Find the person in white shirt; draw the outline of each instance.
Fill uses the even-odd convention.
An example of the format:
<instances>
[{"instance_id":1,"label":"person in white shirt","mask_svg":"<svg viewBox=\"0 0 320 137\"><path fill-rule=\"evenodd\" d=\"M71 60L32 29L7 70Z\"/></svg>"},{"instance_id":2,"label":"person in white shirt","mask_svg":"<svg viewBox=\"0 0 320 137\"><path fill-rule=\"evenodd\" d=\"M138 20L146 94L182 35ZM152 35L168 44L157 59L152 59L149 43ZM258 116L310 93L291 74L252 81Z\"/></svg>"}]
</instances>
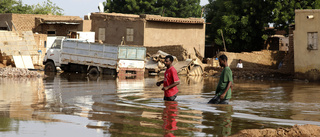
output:
<instances>
[{"instance_id":1,"label":"person in white shirt","mask_svg":"<svg viewBox=\"0 0 320 137\"><path fill-rule=\"evenodd\" d=\"M241 59L239 59L239 63L238 61L236 68L243 68L243 65Z\"/></svg>"}]
</instances>

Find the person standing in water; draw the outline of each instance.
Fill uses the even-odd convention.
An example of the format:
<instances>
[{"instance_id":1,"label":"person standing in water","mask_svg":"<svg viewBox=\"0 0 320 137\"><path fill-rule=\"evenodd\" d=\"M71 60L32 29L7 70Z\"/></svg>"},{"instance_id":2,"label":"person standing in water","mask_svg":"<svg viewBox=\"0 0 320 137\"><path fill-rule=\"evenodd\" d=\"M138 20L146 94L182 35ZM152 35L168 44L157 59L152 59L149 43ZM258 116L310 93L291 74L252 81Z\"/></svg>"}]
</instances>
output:
<instances>
[{"instance_id":1,"label":"person standing in water","mask_svg":"<svg viewBox=\"0 0 320 137\"><path fill-rule=\"evenodd\" d=\"M163 87L162 89L164 92L164 100L167 101L174 101L176 99L178 91L177 85L181 84L180 83L180 81L178 77L176 69L172 66L173 58L173 56L169 55L168 54L165 58L165 65L167 68L164 74L164 80L162 81L157 82L156 85L159 86L163 83Z\"/></svg>"},{"instance_id":2,"label":"person standing in water","mask_svg":"<svg viewBox=\"0 0 320 137\"><path fill-rule=\"evenodd\" d=\"M232 72L228 65L227 61L228 59L226 55L223 55L219 56L219 65L224 68L220 76L220 79L218 85L216 89L216 95L207 103L210 104L228 104L230 99L231 99L232 91L232 87L233 81Z\"/></svg>"}]
</instances>

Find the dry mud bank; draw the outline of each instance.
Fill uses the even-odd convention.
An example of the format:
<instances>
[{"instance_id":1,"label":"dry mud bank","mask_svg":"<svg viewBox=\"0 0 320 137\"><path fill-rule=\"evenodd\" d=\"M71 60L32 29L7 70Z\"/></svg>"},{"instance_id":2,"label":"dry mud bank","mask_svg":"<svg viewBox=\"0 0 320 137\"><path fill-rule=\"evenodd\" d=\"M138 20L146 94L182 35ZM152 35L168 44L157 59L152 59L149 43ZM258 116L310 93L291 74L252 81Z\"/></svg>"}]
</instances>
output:
<instances>
[{"instance_id":1,"label":"dry mud bank","mask_svg":"<svg viewBox=\"0 0 320 137\"><path fill-rule=\"evenodd\" d=\"M269 129L249 129L243 130L234 135L230 136L233 137L261 137L265 136L272 137L316 137L320 136L320 127L315 125L311 125L307 124L308 125L296 125L291 128L287 128Z\"/></svg>"}]
</instances>

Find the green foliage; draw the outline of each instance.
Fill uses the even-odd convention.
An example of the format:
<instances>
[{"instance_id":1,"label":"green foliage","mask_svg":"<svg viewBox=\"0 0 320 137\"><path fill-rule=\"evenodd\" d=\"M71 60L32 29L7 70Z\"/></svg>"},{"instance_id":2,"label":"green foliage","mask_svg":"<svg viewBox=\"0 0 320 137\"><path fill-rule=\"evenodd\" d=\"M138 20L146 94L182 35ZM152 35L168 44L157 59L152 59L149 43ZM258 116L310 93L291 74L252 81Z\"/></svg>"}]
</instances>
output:
<instances>
[{"instance_id":1,"label":"green foliage","mask_svg":"<svg viewBox=\"0 0 320 137\"><path fill-rule=\"evenodd\" d=\"M62 11L64 10L59 7L54 3L53 3L49 0L46 1L41 4L39 2L37 5L33 5L32 7L33 11L33 14L46 14L59 15L63 15Z\"/></svg>"},{"instance_id":2,"label":"green foliage","mask_svg":"<svg viewBox=\"0 0 320 137\"><path fill-rule=\"evenodd\" d=\"M28 5L23 5L21 0L18 1L14 0L0 0L0 13L21 13L19 14L26 13L31 13L32 11L32 7Z\"/></svg>"},{"instance_id":3,"label":"green foliage","mask_svg":"<svg viewBox=\"0 0 320 137\"><path fill-rule=\"evenodd\" d=\"M216 45L222 48L223 46L221 30L222 30L228 51L232 51L237 52L246 51L261 50L263 43L268 37L274 33L269 30L264 29L270 25L267 24L273 24L274 27L279 30L284 30L288 31L289 24L294 23L295 9L315 9L320 8L320 0L250 0L209 0L209 4L205 5L205 17L207 22L212 24L206 26L206 34L210 37L206 40L212 42Z\"/></svg>"},{"instance_id":4,"label":"green foliage","mask_svg":"<svg viewBox=\"0 0 320 137\"><path fill-rule=\"evenodd\" d=\"M182 18L191 17L200 17L201 15L201 11L200 0L106 0L106 2L104 2L105 8L105 12L110 12L108 13L114 12L118 13L137 14L151 14L167 16L174 17L184 17Z\"/></svg>"},{"instance_id":5,"label":"green foliage","mask_svg":"<svg viewBox=\"0 0 320 137\"><path fill-rule=\"evenodd\" d=\"M22 4L22 0L16 1L18 0L0 0L0 13L9 13L28 14L48 14L59 15L63 15L62 12L64 10L57 6L49 0L46 1L41 4L40 3L36 5L30 5Z\"/></svg>"}]
</instances>

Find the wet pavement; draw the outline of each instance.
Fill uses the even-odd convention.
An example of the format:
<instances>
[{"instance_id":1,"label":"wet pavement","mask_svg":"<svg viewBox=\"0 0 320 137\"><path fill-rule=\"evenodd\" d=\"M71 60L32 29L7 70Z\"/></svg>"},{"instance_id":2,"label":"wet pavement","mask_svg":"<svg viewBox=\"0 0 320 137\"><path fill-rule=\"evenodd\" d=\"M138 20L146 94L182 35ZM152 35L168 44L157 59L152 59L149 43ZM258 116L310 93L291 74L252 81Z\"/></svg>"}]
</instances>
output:
<instances>
[{"instance_id":1,"label":"wet pavement","mask_svg":"<svg viewBox=\"0 0 320 137\"><path fill-rule=\"evenodd\" d=\"M206 104L213 96L218 79L211 77L190 77L180 76L181 83L178 87L179 94L175 102L164 102L162 89L154 84L162 77L145 77L140 78L130 77L116 78L112 76L89 76L78 74L57 74L44 78L0 78L0 135L5 137L20 136L40 137L45 136L53 137L60 136L221 136L232 135L243 129L255 129L287 127L297 124L309 124L320 125L320 102L318 98L320 94L320 84L312 83L285 81L235 80L233 95L230 105L212 105Z\"/></svg>"}]
</instances>

